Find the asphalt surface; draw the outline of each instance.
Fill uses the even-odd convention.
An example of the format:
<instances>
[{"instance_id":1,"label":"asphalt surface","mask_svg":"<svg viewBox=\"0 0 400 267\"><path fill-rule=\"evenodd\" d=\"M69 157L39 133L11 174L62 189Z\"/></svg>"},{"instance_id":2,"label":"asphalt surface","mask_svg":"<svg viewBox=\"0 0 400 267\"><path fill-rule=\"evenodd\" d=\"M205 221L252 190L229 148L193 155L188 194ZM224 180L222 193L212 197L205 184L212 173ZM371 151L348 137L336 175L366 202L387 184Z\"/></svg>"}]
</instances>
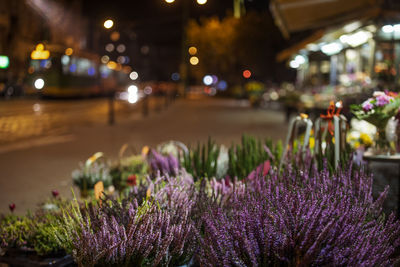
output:
<instances>
[{"instance_id":1,"label":"asphalt surface","mask_svg":"<svg viewBox=\"0 0 400 267\"><path fill-rule=\"evenodd\" d=\"M216 99L205 98L196 100L178 100L166 107L163 99L150 100L150 113L145 118L142 114L143 102L132 105L120 102L116 104L116 125L107 125L108 103L106 99L99 99L72 101L55 101L15 100L0 103L0 213L7 213L9 203L16 203L16 213L23 213L28 209L33 209L36 204L51 196L51 190L56 189L65 197L71 197L71 172L81 163L94 153L100 151L104 152L109 160L116 160L121 145L128 143L138 151L145 145L154 146L168 140L178 140L190 145L196 145L197 141L206 142L209 136L219 143L229 145L233 142L239 142L241 135L245 133L260 137L269 137L275 140L284 139L287 128L284 114L278 111L257 110L249 107L246 101Z\"/></svg>"}]
</instances>

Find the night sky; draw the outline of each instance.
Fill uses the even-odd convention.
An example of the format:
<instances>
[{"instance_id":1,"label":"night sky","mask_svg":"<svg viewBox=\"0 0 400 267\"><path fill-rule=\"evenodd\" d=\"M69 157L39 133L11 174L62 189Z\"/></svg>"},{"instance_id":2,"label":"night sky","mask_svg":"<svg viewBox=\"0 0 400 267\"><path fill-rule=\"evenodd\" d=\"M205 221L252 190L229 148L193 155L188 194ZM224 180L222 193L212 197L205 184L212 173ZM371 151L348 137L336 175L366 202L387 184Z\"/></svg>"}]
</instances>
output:
<instances>
[{"instance_id":1,"label":"night sky","mask_svg":"<svg viewBox=\"0 0 400 267\"><path fill-rule=\"evenodd\" d=\"M203 17L217 16L221 18L233 12L233 0L210 0L204 5L198 5L195 0L177 0L170 5L163 0L145 0L141 1L123 0L114 1L96 0L85 0L83 3L83 15L89 19L92 29L102 27L103 22L107 17L112 19L116 22L114 30L121 32L121 41L127 45L128 56L132 58L131 66L136 70L142 73L141 77L145 80L169 80L172 73L179 71L179 66L181 54L182 29L182 1L191 1L190 14L190 19L199 19ZM247 11L254 10L264 14L270 16L268 5L270 1L262 0L246 0L245 3ZM150 52L145 55L140 50L145 46L150 48ZM107 37L103 37L103 41L106 42ZM96 51L101 54L103 51ZM105 47L103 42L101 47Z\"/></svg>"}]
</instances>

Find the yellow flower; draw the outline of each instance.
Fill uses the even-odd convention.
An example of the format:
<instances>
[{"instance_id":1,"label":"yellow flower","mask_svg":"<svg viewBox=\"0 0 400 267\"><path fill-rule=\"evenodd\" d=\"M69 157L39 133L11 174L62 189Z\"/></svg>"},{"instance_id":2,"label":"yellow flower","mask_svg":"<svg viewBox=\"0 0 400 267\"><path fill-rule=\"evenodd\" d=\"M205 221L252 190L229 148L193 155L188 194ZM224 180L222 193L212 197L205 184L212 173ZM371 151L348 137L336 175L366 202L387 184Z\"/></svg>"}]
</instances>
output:
<instances>
[{"instance_id":1,"label":"yellow flower","mask_svg":"<svg viewBox=\"0 0 400 267\"><path fill-rule=\"evenodd\" d=\"M369 135L365 133L361 133L360 135L360 139L363 144L368 145L372 145L372 139Z\"/></svg>"},{"instance_id":2,"label":"yellow flower","mask_svg":"<svg viewBox=\"0 0 400 267\"><path fill-rule=\"evenodd\" d=\"M360 146L360 142L358 141L354 143L354 148L359 148Z\"/></svg>"},{"instance_id":3,"label":"yellow flower","mask_svg":"<svg viewBox=\"0 0 400 267\"><path fill-rule=\"evenodd\" d=\"M315 145L315 138L314 137L310 137L309 139L309 143L310 149L313 149Z\"/></svg>"}]
</instances>

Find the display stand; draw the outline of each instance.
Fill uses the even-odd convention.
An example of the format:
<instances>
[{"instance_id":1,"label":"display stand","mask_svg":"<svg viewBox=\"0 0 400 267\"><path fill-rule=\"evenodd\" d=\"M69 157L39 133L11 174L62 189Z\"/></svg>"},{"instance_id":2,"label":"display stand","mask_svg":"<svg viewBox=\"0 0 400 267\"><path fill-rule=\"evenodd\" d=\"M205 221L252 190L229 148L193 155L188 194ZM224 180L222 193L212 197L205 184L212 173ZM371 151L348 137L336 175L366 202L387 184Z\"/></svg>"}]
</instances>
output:
<instances>
[{"instance_id":1,"label":"display stand","mask_svg":"<svg viewBox=\"0 0 400 267\"><path fill-rule=\"evenodd\" d=\"M397 203L397 213L399 217L400 215L400 153L399 153L392 155L374 155L371 153L366 152L363 156L363 160L367 161L369 166L370 161L371 162L379 162L394 163L398 165L398 178L397 176L398 184Z\"/></svg>"}]
</instances>

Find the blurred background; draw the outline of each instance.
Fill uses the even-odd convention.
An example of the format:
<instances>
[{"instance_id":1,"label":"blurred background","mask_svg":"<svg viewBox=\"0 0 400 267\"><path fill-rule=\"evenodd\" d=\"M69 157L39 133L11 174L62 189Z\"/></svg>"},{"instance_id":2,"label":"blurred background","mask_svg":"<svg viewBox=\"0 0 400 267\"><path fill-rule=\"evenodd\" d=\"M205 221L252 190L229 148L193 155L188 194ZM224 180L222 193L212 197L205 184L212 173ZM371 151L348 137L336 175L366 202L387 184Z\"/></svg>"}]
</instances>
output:
<instances>
[{"instance_id":1,"label":"blurred background","mask_svg":"<svg viewBox=\"0 0 400 267\"><path fill-rule=\"evenodd\" d=\"M116 158L120 146L128 142L139 149L145 145L154 145L167 140L180 140L188 144L205 141L210 136L220 143L229 144L238 140L243 133L275 139L283 139L286 133L288 119L299 112L305 112L315 118L328 108L330 101L343 101L343 113L350 117L349 104L362 102L374 89L399 91L400 79L400 3L395 0L150 0L143 1L66 0L0 0L0 203L14 202L29 209L44 193L56 188L68 193L71 186L70 172L81 162L97 151L102 151L111 158ZM8 208L4 205L0 212Z\"/></svg>"}]
</instances>

